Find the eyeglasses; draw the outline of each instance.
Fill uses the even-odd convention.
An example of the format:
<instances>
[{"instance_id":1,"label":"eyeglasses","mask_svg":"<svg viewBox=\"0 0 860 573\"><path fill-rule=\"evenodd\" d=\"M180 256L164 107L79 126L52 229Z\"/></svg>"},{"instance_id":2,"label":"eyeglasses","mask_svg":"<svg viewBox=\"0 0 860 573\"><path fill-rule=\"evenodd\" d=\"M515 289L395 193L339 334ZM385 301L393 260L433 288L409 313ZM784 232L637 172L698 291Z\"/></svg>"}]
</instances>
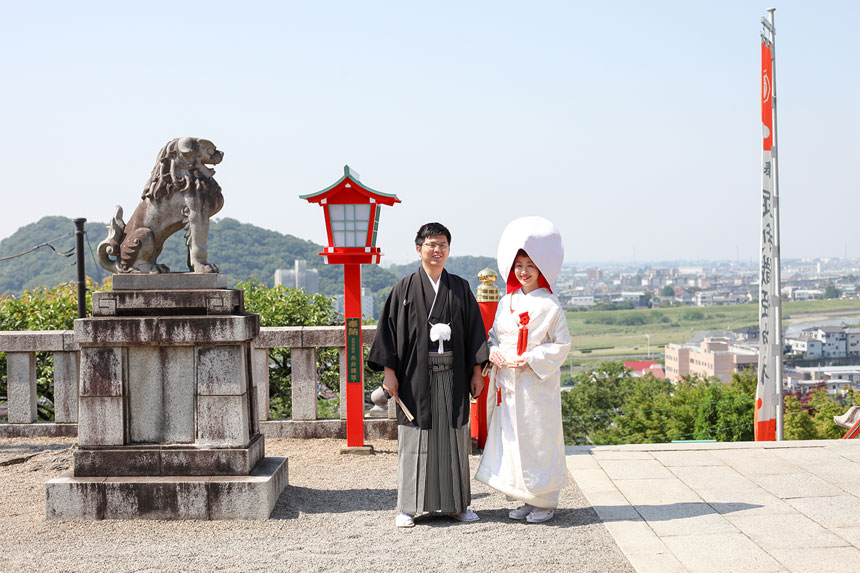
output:
<instances>
[{"instance_id":1,"label":"eyeglasses","mask_svg":"<svg viewBox=\"0 0 860 573\"><path fill-rule=\"evenodd\" d=\"M423 243L423 246L427 247L430 250L435 250L437 249L444 252L448 250L449 246L447 243L435 243L432 242L428 243Z\"/></svg>"}]
</instances>

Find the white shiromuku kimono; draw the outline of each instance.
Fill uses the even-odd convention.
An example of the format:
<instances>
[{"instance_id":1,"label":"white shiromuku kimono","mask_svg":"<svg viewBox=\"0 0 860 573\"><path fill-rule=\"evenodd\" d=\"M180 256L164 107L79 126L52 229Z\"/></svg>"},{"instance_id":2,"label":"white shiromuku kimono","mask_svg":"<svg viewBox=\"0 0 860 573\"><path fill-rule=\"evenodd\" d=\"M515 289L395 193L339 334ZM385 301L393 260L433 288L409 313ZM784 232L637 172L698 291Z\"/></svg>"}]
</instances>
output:
<instances>
[{"instance_id":1,"label":"white shiromuku kimono","mask_svg":"<svg viewBox=\"0 0 860 573\"><path fill-rule=\"evenodd\" d=\"M490 351L497 348L509 362L516 359L520 312L528 312L528 346L523 356L529 365L520 369L508 368L497 369L488 389L488 436L476 479L514 499L542 508L557 508L560 491L568 482L561 410L560 383L560 369L569 352L570 337L564 312L557 298L545 288L538 288L526 295L520 289L502 298L499 303L493 327L489 335ZM501 405L497 405L497 389L501 390Z\"/></svg>"}]
</instances>

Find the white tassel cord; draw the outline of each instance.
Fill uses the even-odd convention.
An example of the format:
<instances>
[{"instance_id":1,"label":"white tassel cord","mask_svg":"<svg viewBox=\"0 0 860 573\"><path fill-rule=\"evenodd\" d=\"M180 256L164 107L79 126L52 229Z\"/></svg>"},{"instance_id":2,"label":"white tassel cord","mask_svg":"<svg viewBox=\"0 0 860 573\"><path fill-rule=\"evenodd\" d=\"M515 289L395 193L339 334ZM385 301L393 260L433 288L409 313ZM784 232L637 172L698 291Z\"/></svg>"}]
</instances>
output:
<instances>
[{"instance_id":1,"label":"white tassel cord","mask_svg":"<svg viewBox=\"0 0 860 573\"><path fill-rule=\"evenodd\" d=\"M439 341L438 353L440 354L444 353L444 341L450 341L451 337L451 329L448 324L440 323L431 326L430 333L430 337L431 341Z\"/></svg>"}]
</instances>

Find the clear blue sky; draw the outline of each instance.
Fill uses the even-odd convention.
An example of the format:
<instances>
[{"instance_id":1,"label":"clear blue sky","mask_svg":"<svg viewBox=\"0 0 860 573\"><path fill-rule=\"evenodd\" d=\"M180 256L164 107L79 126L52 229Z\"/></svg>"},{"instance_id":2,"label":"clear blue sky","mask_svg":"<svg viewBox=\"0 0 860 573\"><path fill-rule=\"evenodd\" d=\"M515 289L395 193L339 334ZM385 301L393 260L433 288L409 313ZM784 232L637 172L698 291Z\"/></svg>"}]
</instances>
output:
<instances>
[{"instance_id":1,"label":"clear blue sky","mask_svg":"<svg viewBox=\"0 0 860 573\"><path fill-rule=\"evenodd\" d=\"M499 234L510 219L534 213L552 219L563 232L569 261L635 260L757 258L760 190L759 19L771 5L776 7L783 257L860 256L858 176L849 168L860 155L858 88L857 2L744 1L488 2L16 2L0 0L0 52L2 129L0 133L0 239L45 215L81 216L106 223L118 202L130 216L160 148L170 138L189 135L211 139L227 154L216 175L226 195L221 215L319 242L324 240L322 210L297 198L335 182L348 162L372 188L401 197L403 204L382 211L380 243L389 261L412 261L414 229L430 219L445 222L454 233L452 255L494 255Z\"/></svg>"}]
</instances>

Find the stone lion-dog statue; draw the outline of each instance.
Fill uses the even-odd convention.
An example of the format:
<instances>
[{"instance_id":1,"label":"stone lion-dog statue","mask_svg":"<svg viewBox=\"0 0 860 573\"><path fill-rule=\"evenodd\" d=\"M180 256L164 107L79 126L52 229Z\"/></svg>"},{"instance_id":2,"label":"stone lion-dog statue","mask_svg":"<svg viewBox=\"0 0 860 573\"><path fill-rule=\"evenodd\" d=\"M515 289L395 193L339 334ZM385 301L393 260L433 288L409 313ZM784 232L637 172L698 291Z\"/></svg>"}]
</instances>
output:
<instances>
[{"instance_id":1,"label":"stone lion-dog statue","mask_svg":"<svg viewBox=\"0 0 860 573\"><path fill-rule=\"evenodd\" d=\"M151 175L143 191L141 200L127 224L123 220L123 208L118 205L108 229L108 237L98 245L98 261L106 269L114 273L168 273L171 269L156 262L166 240L177 231L184 228L188 255L188 269L200 273L217 273L219 268L207 261L207 244L210 217L219 212L224 202L220 186L213 178L215 171L207 166L220 164L224 156L210 140L188 137L172 139L160 151Z\"/></svg>"}]
</instances>

